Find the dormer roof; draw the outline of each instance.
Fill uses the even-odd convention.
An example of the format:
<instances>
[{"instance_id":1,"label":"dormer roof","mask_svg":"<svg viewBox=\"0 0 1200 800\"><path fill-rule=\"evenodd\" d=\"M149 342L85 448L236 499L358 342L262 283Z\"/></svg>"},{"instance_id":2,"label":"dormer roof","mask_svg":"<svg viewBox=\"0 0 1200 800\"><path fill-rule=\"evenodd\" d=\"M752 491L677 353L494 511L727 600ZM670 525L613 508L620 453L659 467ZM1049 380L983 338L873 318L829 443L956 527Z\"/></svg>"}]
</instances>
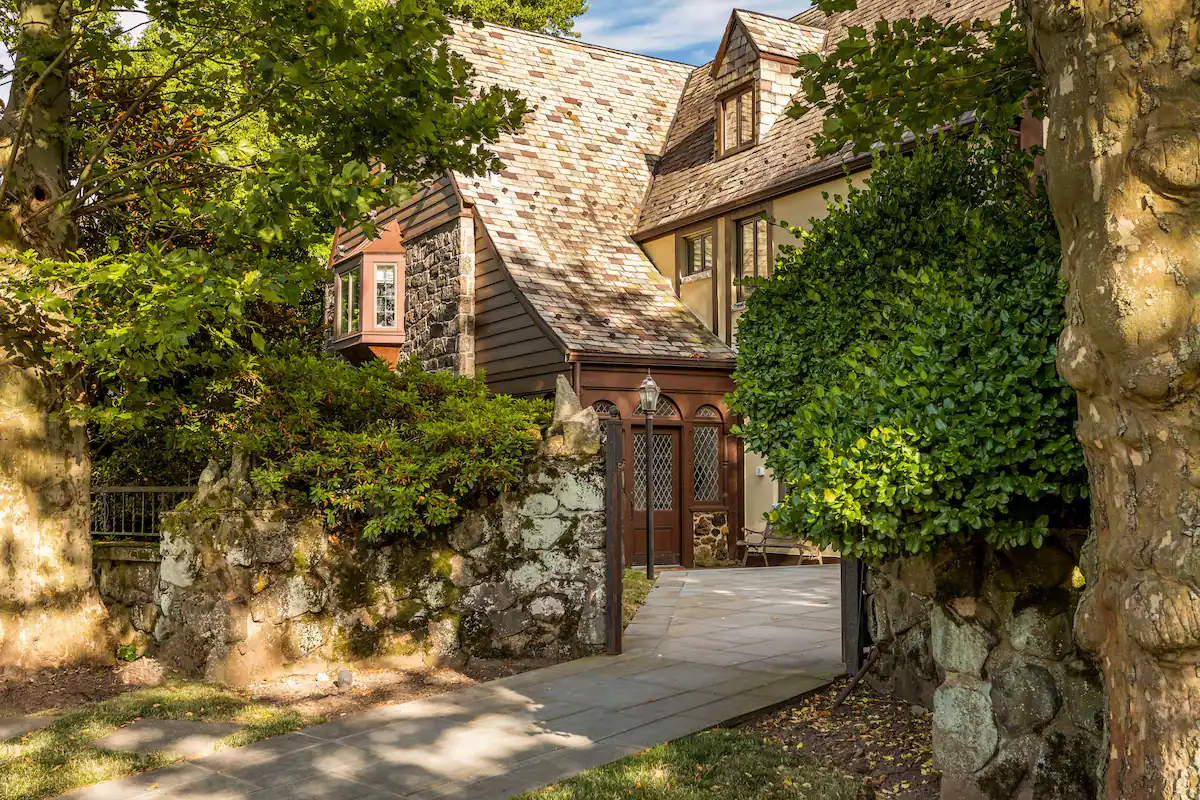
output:
<instances>
[{"instance_id":1,"label":"dormer roof","mask_svg":"<svg viewBox=\"0 0 1200 800\"><path fill-rule=\"evenodd\" d=\"M794 61L803 53L821 51L828 33L823 29L760 13L736 8L732 13L711 68L714 77L718 73L728 51L730 43L738 26L742 28L757 57L765 57Z\"/></svg>"}]
</instances>

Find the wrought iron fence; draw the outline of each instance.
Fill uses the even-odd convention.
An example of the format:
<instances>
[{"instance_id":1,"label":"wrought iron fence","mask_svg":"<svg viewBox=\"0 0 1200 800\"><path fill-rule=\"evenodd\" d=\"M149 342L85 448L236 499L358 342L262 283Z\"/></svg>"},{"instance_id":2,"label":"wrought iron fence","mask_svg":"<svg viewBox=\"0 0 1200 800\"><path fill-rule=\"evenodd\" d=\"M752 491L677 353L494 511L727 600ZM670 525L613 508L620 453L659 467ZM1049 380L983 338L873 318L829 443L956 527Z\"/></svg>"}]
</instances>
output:
<instances>
[{"instance_id":1,"label":"wrought iron fence","mask_svg":"<svg viewBox=\"0 0 1200 800\"><path fill-rule=\"evenodd\" d=\"M136 486L132 487L94 486L91 491L92 523L91 528L93 542L125 544L157 543L161 535L162 514L172 510L197 491L197 487L177 486Z\"/></svg>"}]
</instances>

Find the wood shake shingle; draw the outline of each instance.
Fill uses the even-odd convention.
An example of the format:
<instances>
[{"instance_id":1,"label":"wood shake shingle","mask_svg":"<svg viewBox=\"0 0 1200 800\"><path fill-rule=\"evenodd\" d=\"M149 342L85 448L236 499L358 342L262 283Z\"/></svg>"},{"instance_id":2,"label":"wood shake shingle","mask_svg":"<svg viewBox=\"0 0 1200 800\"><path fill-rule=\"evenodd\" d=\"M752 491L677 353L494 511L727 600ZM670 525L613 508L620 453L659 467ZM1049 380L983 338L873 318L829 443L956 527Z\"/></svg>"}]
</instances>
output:
<instances>
[{"instance_id":1,"label":"wood shake shingle","mask_svg":"<svg viewBox=\"0 0 1200 800\"><path fill-rule=\"evenodd\" d=\"M456 23L451 45L474 65L480 83L514 88L534 107L521 131L492 145L505 166L498 175L477 178L455 175L460 192L482 222L504 266L523 295L568 351L673 358L732 360L732 351L710 332L676 296L670 281L658 272L632 238L653 162L663 149L675 107L692 67L499 26Z\"/></svg>"}]
</instances>

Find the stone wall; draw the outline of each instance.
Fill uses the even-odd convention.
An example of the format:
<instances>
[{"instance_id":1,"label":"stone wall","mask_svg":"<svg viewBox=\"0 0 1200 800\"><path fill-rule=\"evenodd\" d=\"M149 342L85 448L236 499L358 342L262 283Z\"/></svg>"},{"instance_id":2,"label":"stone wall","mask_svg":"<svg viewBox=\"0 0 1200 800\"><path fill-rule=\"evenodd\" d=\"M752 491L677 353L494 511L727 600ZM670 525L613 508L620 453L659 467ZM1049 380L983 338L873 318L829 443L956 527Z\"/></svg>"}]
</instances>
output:
<instances>
[{"instance_id":1,"label":"stone wall","mask_svg":"<svg viewBox=\"0 0 1200 800\"><path fill-rule=\"evenodd\" d=\"M440 541L373 546L332 537L312 513L273 505L245 480L245 465L236 465L222 478L210 467L193 502L167 517L161 549L162 558L157 603L160 612L154 630L159 657L169 665L209 679L236 684L272 673L421 654L431 662L457 664L471 657L572 657L600 651L605 641L605 525L601 458L550 458L521 491L506 494L486 509L469 513Z\"/></svg>"},{"instance_id":2,"label":"stone wall","mask_svg":"<svg viewBox=\"0 0 1200 800\"><path fill-rule=\"evenodd\" d=\"M728 512L720 511L718 512L693 512L693 553L694 563L699 567L713 567L729 562L728 532Z\"/></svg>"},{"instance_id":3,"label":"stone wall","mask_svg":"<svg viewBox=\"0 0 1200 800\"><path fill-rule=\"evenodd\" d=\"M1097 796L1106 710L1101 678L1094 664L1074 644L1071 625L1083 578L1077 568L1084 533L1062 534L1042 547L997 551L981 546L947 546L934 555L896 561L870 576L867 622L883 654L870 679L875 686L933 710L934 762L943 772L942 797L970 799L1090 800Z\"/></svg>"},{"instance_id":4,"label":"stone wall","mask_svg":"<svg viewBox=\"0 0 1200 800\"><path fill-rule=\"evenodd\" d=\"M404 321L406 354L415 356L423 368L430 371L449 370L461 375L474 375L474 297L475 247L473 220L469 217L460 217L454 222L406 242L404 284L405 310Z\"/></svg>"},{"instance_id":5,"label":"stone wall","mask_svg":"<svg viewBox=\"0 0 1200 800\"><path fill-rule=\"evenodd\" d=\"M140 656L153 648L152 636L158 617L159 554L156 546L94 546L93 551L93 573L99 591L108 613L108 622L117 645L133 645Z\"/></svg>"}]
</instances>

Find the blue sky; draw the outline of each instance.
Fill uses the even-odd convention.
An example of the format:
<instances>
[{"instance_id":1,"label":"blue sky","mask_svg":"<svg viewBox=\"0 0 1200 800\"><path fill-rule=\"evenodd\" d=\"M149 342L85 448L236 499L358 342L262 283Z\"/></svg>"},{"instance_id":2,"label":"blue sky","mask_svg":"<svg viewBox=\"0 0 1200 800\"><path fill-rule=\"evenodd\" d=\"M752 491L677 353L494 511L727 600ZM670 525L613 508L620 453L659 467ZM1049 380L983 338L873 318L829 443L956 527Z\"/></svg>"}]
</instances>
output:
<instances>
[{"instance_id":1,"label":"blue sky","mask_svg":"<svg viewBox=\"0 0 1200 800\"><path fill-rule=\"evenodd\" d=\"M793 16L809 6L809 0L749 0L743 3L736 3L729 0L590 0L590 10L577 20L575 29L584 41L623 50L661 57L696 65L705 63L713 58L731 12L735 6L787 18Z\"/></svg>"}]
</instances>

